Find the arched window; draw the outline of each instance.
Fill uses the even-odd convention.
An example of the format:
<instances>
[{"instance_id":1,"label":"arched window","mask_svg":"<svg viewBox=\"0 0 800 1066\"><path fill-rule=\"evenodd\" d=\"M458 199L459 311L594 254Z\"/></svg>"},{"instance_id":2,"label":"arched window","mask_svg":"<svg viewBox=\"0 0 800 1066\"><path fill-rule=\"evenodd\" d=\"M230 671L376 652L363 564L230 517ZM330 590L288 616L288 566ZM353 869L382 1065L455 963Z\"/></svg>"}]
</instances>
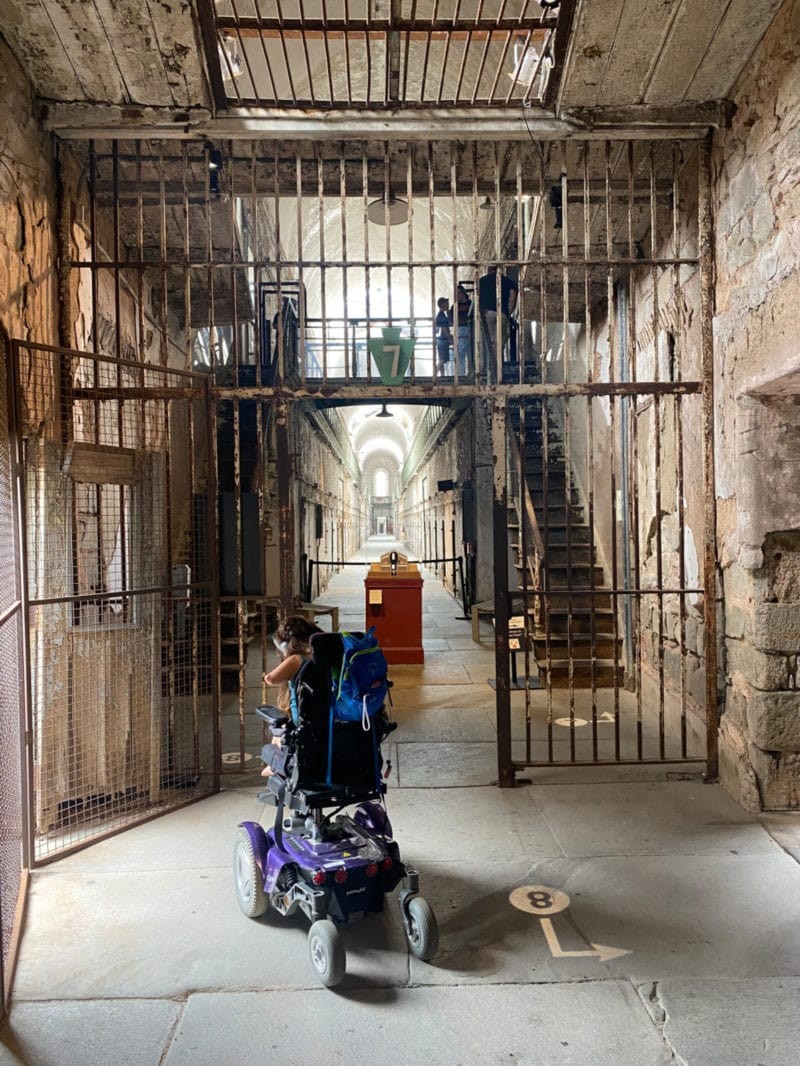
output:
<instances>
[{"instance_id":1,"label":"arched window","mask_svg":"<svg viewBox=\"0 0 800 1066\"><path fill-rule=\"evenodd\" d=\"M385 497L389 495L389 489L388 474L385 469L377 469L374 474L374 497Z\"/></svg>"}]
</instances>

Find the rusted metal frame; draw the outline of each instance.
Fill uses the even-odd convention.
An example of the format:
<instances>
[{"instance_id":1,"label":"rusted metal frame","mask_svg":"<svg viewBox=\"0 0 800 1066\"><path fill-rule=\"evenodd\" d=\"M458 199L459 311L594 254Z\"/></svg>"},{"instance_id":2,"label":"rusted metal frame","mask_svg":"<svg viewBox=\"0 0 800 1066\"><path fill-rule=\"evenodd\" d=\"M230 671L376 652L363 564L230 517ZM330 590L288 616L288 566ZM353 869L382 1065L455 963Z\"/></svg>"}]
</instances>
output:
<instances>
[{"instance_id":1,"label":"rusted metal frame","mask_svg":"<svg viewBox=\"0 0 800 1066\"><path fill-rule=\"evenodd\" d=\"M193 737L193 752L194 766L200 768L200 733L201 729L200 710L200 694L199 673L202 668L198 627L198 613L195 598L191 595L191 604L193 608L191 616L191 653L192 657L191 682ZM195 407L190 402L187 407L188 453L188 468L189 502L192 534L191 545L194 550L197 536L195 527L196 519L195 505L196 495L196 462Z\"/></svg>"},{"instance_id":2,"label":"rusted metal frame","mask_svg":"<svg viewBox=\"0 0 800 1066\"><path fill-rule=\"evenodd\" d=\"M369 222L367 211L369 200L369 167L366 144L362 144L361 168L362 180L362 208L364 249L365 264L364 269L365 291L365 310L367 321L367 335L369 335L371 318L369 247ZM367 355L367 380L372 381L372 360ZM353 377L356 377L357 368L355 344L354 346L353 359Z\"/></svg>"},{"instance_id":3,"label":"rusted metal frame","mask_svg":"<svg viewBox=\"0 0 800 1066\"><path fill-rule=\"evenodd\" d=\"M502 50L488 94L487 100L490 105L495 104L495 95L500 77L503 72L504 67L513 35L510 31L506 31L503 39ZM513 83L511 89L502 103L508 104L509 98L513 89ZM531 36L530 31L526 36L526 45Z\"/></svg>"},{"instance_id":4,"label":"rusted metal frame","mask_svg":"<svg viewBox=\"0 0 800 1066\"><path fill-rule=\"evenodd\" d=\"M196 390L188 386L182 389L174 386L154 387L144 386L130 386L125 389L125 400L139 399L144 401L153 400L174 399L182 397L191 398L196 394ZM110 386L101 388L77 388L70 390L73 400L94 400L102 403L112 401L119 398L119 393L116 387Z\"/></svg>"},{"instance_id":5,"label":"rusted metal frame","mask_svg":"<svg viewBox=\"0 0 800 1066\"><path fill-rule=\"evenodd\" d=\"M616 498L616 479L615 456L620 445L615 398L613 393L609 395L611 440L609 472L610 483L611 571L612 636L614 649L619 648L619 598L614 590L618 587L618 566ZM608 339L609 361L609 384L616 384L615 356L617 349L616 307L612 272L609 267L607 275ZM604 146L605 162L606 194L605 214L606 218L606 259L611 260L613 239L610 188L612 170L610 142L606 141ZM621 759L621 729L618 673L614 669L613 702L615 759Z\"/></svg>"},{"instance_id":6,"label":"rusted metal frame","mask_svg":"<svg viewBox=\"0 0 800 1066\"><path fill-rule=\"evenodd\" d=\"M595 475L593 409L592 399L587 397L587 505L589 582L593 597L595 586L594 479ZM599 751L596 661L598 641L595 609L589 609L589 648L593 761L599 759ZM584 267L584 326L586 341L586 372L587 382L593 381L593 354L591 308L591 293L589 269ZM587 256L591 245L591 216L588 196L589 168L589 145L584 141L582 155L584 251ZM613 658L616 663L617 653L615 648Z\"/></svg>"},{"instance_id":7,"label":"rusted metal frame","mask_svg":"<svg viewBox=\"0 0 800 1066\"><path fill-rule=\"evenodd\" d=\"M300 301L302 356L300 360L299 372L301 383L305 384L307 373L305 354L305 317L303 243L304 235L302 200L301 162L299 155L295 156L295 169L297 185L295 197L298 285ZM282 271L286 264L284 257L279 250L277 258L277 289L279 324L276 331L278 347L278 376L281 383L285 382L287 373L283 320L283 308ZM276 191L276 214L279 210L280 202ZM283 454L278 450L277 455Z\"/></svg>"},{"instance_id":8,"label":"rusted metal frame","mask_svg":"<svg viewBox=\"0 0 800 1066\"><path fill-rule=\"evenodd\" d=\"M436 296L436 264L434 199L435 191L433 153L433 142L428 142L426 158L428 184L428 219L430 235L429 249L430 263L431 313L430 321L433 325L432 367L431 376L434 383L439 380L438 355L436 344L436 332L435 323L437 311Z\"/></svg>"},{"instance_id":9,"label":"rusted metal frame","mask_svg":"<svg viewBox=\"0 0 800 1066\"><path fill-rule=\"evenodd\" d=\"M628 758L597 760L555 760L526 762L514 761L511 768L513 774L530 768L555 766L560 767L585 766L589 765L594 766L657 765L704 763L704 759L692 757L682 758L677 757L661 759L650 758L636 759Z\"/></svg>"},{"instance_id":10,"label":"rusted metal frame","mask_svg":"<svg viewBox=\"0 0 800 1066\"><path fill-rule=\"evenodd\" d=\"M713 291L714 280L713 221L711 170L710 158L713 135L709 132L699 151L698 244L701 268L701 344L703 379L702 402L703 406L704 470L704 527L703 602L705 637L706 758L707 762L706 780L717 781L719 774L718 738L719 714L717 691L718 650L717 635L716 530L716 500L714 466L715 437L714 404Z\"/></svg>"},{"instance_id":11,"label":"rusted metal frame","mask_svg":"<svg viewBox=\"0 0 800 1066\"><path fill-rule=\"evenodd\" d=\"M493 259L498 268L495 275L495 297L496 307L494 349L495 353L494 364L492 368L493 379L497 384L503 381L503 359L504 355L503 346L502 284L501 269L504 275L507 268L505 261L500 262L504 257L504 249L502 245L502 239L500 209L500 193L499 184L501 171L500 144L496 141L494 145L494 176L495 180L493 217L494 227L494 254ZM487 374L487 384L489 379Z\"/></svg>"},{"instance_id":12,"label":"rusted metal frame","mask_svg":"<svg viewBox=\"0 0 800 1066\"><path fill-rule=\"evenodd\" d=\"M292 74L292 65L290 62L288 52L286 45L286 38L283 32L279 32L279 36L283 58L291 95L291 102L293 106L297 106L298 102L297 95ZM282 30L285 21L280 0L276 4L277 19Z\"/></svg>"},{"instance_id":13,"label":"rusted metal frame","mask_svg":"<svg viewBox=\"0 0 800 1066\"><path fill-rule=\"evenodd\" d=\"M570 400L566 397L563 404L564 497L565 501L566 541L566 597L569 607L567 620L568 688L571 758L575 758L576 737L575 729L575 651L574 608L576 601L573 589L573 557L572 553L573 525L572 441L571 434ZM570 383L572 350L570 328L570 306L569 291L570 269L566 264L562 269L562 335L564 378L565 385ZM561 158L560 184L562 208L562 226L561 230L562 258L568 260L570 226L568 196L569 182L569 145L562 141L560 146ZM549 485L544 505L549 504Z\"/></svg>"},{"instance_id":14,"label":"rusted metal frame","mask_svg":"<svg viewBox=\"0 0 800 1066\"><path fill-rule=\"evenodd\" d=\"M22 345L12 340L7 360L6 397L0 397L8 406L9 457L12 492L12 520L16 544L17 564L15 579L21 622L17 629L20 708L20 764L22 772L21 812L22 816L22 862L25 867L32 867L35 854L34 825L35 819L34 800L34 752L33 747L34 729L32 691L32 654L29 635L34 631L31 610L28 559L26 477L20 410L22 399L20 366Z\"/></svg>"},{"instance_id":15,"label":"rusted metal frame","mask_svg":"<svg viewBox=\"0 0 800 1066\"><path fill-rule=\"evenodd\" d=\"M459 384L459 318L457 293L458 279L458 219L456 189L457 165L457 150L455 145L452 141L449 148L450 168L450 192L451 226L452 260L453 260L451 290L453 296L451 306L452 329L451 333L453 345L452 359L454 384Z\"/></svg>"},{"instance_id":16,"label":"rusted metal frame","mask_svg":"<svg viewBox=\"0 0 800 1066\"><path fill-rule=\"evenodd\" d=\"M471 49L474 35L472 29L466 33L460 61L458 76L452 99L452 104L456 105L460 98L466 70L467 59Z\"/></svg>"},{"instance_id":17,"label":"rusted metal frame","mask_svg":"<svg viewBox=\"0 0 800 1066\"><path fill-rule=\"evenodd\" d=\"M275 405L276 454L282 457L282 461L276 464L277 479L279 551L279 596L280 608L284 617L291 613L293 600L294 584L293 562L295 557L295 541L294 518L292 502L292 478L294 461L292 455L289 424L292 402L281 399Z\"/></svg>"},{"instance_id":18,"label":"rusted metal frame","mask_svg":"<svg viewBox=\"0 0 800 1066\"><path fill-rule=\"evenodd\" d=\"M137 360L119 359L99 353L89 353L59 346L21 340L14 340L14 346L21 351L52 353L82 359L90 359L95 362L115 365L119 363L133 372L144 370L151 373L195 380L198 384L206 380L205 375L196 371L170 367L166 368L156 364L147 364L143 367ZM118 394L115 386L93 388L87 387L75 390L75 395L85 398L96 394L109 399ZM126 397L130 391L130 386L125 386ZM174 398L179 398L179 393L176 393ZM197 395L195 390L192 394Z\"/></svg>"},{"instance_id":19,"label":"rusted metal frame","mask_svg":"<svg viewBox=\"0 0 800 1066\"><path fill-rule=\"evenodd\" d=\"M470 105L475 107L478 91L485 67L491 42L491 38L488 36L484 39L482 52L474 82L472 92L470 99ZM478 36L474 32L472 36Z\"/></svg>"},{"instance_id":20,"label":"rusted metal frame","mask_svg":"<svg viewBox=\"0 0 800 1066\"><path fill-rule=\"evenodd\" d=\"M632 398L627 405L631 444L628 476L630 517L634 580L638 588L641 579L640 542L638 416L636 399ZM642 619L641 601L639 597L631 597L632 603L634 648L632 654L635 676L636 714L636 741L638 759L643 758ZM630 369L629 377L634 382L638 382L638 367L636 351L636 268L627 264L624 275L627 295L626 322L626 340ZM635 238L633 228L633 212L635 179L634 150L633 142L629 140L625 145L627 168L627 239L629 258L635 253Z\"/></svg>"},{"instance_id":21,"label":"rusted metal frame","mask_svg":"<svg viewBox=\"0 0 800 1066\"><path fill-rule=\"evenodd\" d=\"M30 598L29 603L31 607L40 607L71 603L77 600L83 602L87 601L104 603L111 600L115 601L121 598L126 598L131 601L149 596L167 597L173 590L173 586L165 584L134 589L123 592L115 591L100 593L92 591L75 596L69 595ZM204 588L208 586L208 582L192 582L188 587L190 591Z\"/></svg>"},{"instance_id":22,"label":"rusted metal frame","mask_svg":"<svg viewBox=\"0 0 800 1066\"><path fill-rule=\"evenodd\" d=\"M247 614L243 583L243 544L242 499L243 486L241 472L241 420L240 399L230 400L233 428L233 487L234 503L236 587L235 608L236 639L239 681L237 697L239 725L239 747L240 767L244 769L245 739L245 713L244 694L246 686L246 634Z\"/></svg>"},{"instance_id":23,"label":"rusted metal frame","mask_svg":"<svg viewBox=\"0 0 800 1066\"><path fill-rule=\"evenodd\" d=\"M213 97L217 109L223 109L227 106L228 98L225 90L220 67L218 52L218 41L214 0L197 0L198 19L206 55L206 63Z\"/></svg>"},{"instance_id":24,"label":"rusted metal frame","mask_svg":"<svg viewBox=\"0 0 800 1066\"><path fill-rule=\"evenodd\" d=\"M330 33L326 30L323 35L323 39L325 58L326 73L328 85L330 101L334 102L334 90L332 76L332 67L330 51ZM323 21L326 27L328 26L327 4L326 0L322 0L322 5Z\"/></svg>"},{"instance_id":25,"label":"rusted metal frame","mask_svg":"<svg viewBox=\"0 0 800 1066\"><path fill-rule=\"evenodd\" d=\"M523 287L526 265L527 249L520 247L520 239L524 232L524 210L523 193L522 162L520 144L515 144L512 149L515 162L514 166L516 181L515 206L517 242L517 254L521 263L517 271L518 295L515 311L517 320L517 378L520 383L524 383L525 371L525 352L524 348L525 326L525 310L523 294ZM509 328L509 345L511 334Z\"/></svg>"},{"instance_id":26,"label":"rusted metal frame","mask_svg":"<svg viewBox=\"0 0 800 1066\"><path fill-rule=\"evenodd\" d=\"M160 361L163 365L167 365L169 361L169 343L167 314L168 304L167 229L165 186L165 169L163 153L159 152L159 183L161 199L159 206L159 238L161 299L159 331L160 337Z\"/></svg>"},{"instance_id":27,"label":"rusted metal frame","mask_svg":"<svg viewBox=\"0 0 800 1066\"><path fill-rule=\"evenodd\" d=\"M654 438L656 544L656 572L658 612L658 677L659 699L658 719L659 753L663 759L665 753L665 679L664 675L665 653L664 642L665 638L663 582L663 540L661 499L662 429L660 397L656 393L653 398ZM653 380L657 383L660 379L660 313L658 287L659 279L656 267L650 267L650 274L653 296L652 320L653 344ZM655 163L653 143L649 145L648 159L649 175L651 183L650 233L651 257L654 253L657 242L657 216L654 183Z\"/></svg>"},{"instance_id":28,"label":"rusted metal frame","mask_svg":"<svg viewBox=\"0 0 800 1066\"><path fill-rule=\"evenodd\" d=\"M344 32L343 36L345 56L345 66L347 90L347 101L348 105L352 106L353 102L351 75L350 71L351 67L350 42L348 34ZM344 0L344 22L349 25L351 22L349 6L350 0Z\"/></svg>"},{"instance_id":29,"label":"rusted metal frame","mask_svg":"<svg viewBox=\"0 0 800 1066\"><path fill-rule=\"evenodd\" d=\"M268 52L262 30L263 28L263 20L261 14L259 5L255 5L256 17L259 28L257 35L260 43L266 69L272 89L272 96L277 97L276 81L273 74L272 65ZM255 93L255 82L251 77ZM239 38L241 41L241 29L239 29ZM243 46L242 50L246 57L246 51ZM248 65L248 73L250 73L250 68Z\"/></svg>"},{"instance_id":30,"label":"rusted metal frame","mask_svg":"<svg viewBox=\"0 0 800 1066\"><path fill-rule=\"evenodd\" d=\"M118 265L121 258L120 218L118 193L119 189L119 164L118 141L112 142L112 179L114 191L114 200L112 218L112 235L115 261ZM123 589L127 587L129 569L125 503L125 487L120 485L117 490L117 503L120 520L120 548L121 582ZM117 359L121 358L121 307L120 268L117 264L114 269L115 337ZM120 395L116 403L118 445L124 447L124 401L121 397L123 383L121 363L117 362L116 367L116 380Z\"/></svg>"},{"instance_id":31,"label":"rusted metal frame","mask_svg":"<svg viewBox=\"0 0 800 1066\"><path fill-rule=\"evenodd\" d=\"M339 206L341 229L342 260L346 263L348 258L347 249L347 209L346 180L346 162L343 153L339 158L339 171L340 183ZM348 309L349 305L348 272L347 268L341 268L343 317L342 330L342 348L345 377L346 379L348 372Z\"/></svg>"},{"instance_id":32,"label":"rusted metal frame","mask_svg":"<svg viewBox=\"0 0 800 1066\"><path fill-rule=\"evenodd\" d=\"M236 97L241 101L242 97L240 93L234 72L225 47L224 36L227 31L218 32L218 42L217 57L221 53L228 71L228 79L233 87ZM250 82L253 88L253 92L257 93L256 83L239 26L230 31L235 35L241 56L244 60ZM234 17L238 19L238 15L235 0L230 0ZM223 88L225 82L223 76Z\"/></svg>"},{"instance_id":33,"label":"rusted metal frame","mask_svg":"<svg viewBox=\"0 0 800 1066\"><path fill-rule=\"evenodd\" d=\"M308 46L308 35L304 33L300 33L297 37L301 40L306 73L308 81L309 93L309 97L312 107L316 105L317 101L314 89L314 79L310 60L310 56ZM281 35L284 40L290 35L282 27Z\"/></svg>"},{"instance_id":34,"label":"rusted metal frame","mask_svg":"<svg viewBox=\"0 0 800 1066\"><path fill-rule=\"evenodd\" d=\"M416 302L413 297L414 291L414 270L413 266L414 254L413 236L414 228L414 213L415 207L413 181L413 146L409 144L406 151L406 196L408 208L407 235L407 255L408 291L411 296L410 315L411 336L416 336ZM410 380L412 384L417 380L416 358L412 355L410 367Z\"/></svg>"},{"instance_id":35,"label":"rusted metal frame","mask_svg":"<svg viewBox=\"0 0 800 1066\"><path fill-rule=\"evenodd\" d=\"M384 264L387 305L387 315L389 322L393 321L392 306L392 266L391 243L391 229L389 217L389 203L392 193L390 163L390 148L389 143L385 141L383 162L384 170L384 215L385 219L384 230L384 252L385 260Z\"/></svg>"},{"instance_id":36,"label":"rusted metal frame","mask_svg":"<svg viewBox=\"0 0 800 1066\"><path fill-rule=\"evenodd\" d=\"M681 586L686 585L686 569L685 546L686 517L684 496L683 411L681 397L677 395L674 401L677 470L676 474L679 539L678 554L678 581ZM681 721L680 725L681 755L687 756L687 689L686 598L680 595L679 604L680 685L681 691ZM672 145L672 176L673 184L672 207L672 248L674 252L680 248L679 216L680 195L678 149L677 144ZM672 300L677 316L680 305L680 274L678 268L672 267ZM673 377L677 380L682 380L682 347L679 336L676 336L675 364Z\"/></svg>"},{"instance_id":37,"label":"rusted metal frame","mask_svg":"<svg viewBox=\"0 0 800 1066\"><path fill-rule=\"evenodd\" d=\"M695 267L699 264L697 258L685 258L677 260L659 258L653 261L648 257L644 259L617 257L608 260L594 257L585 260L572 257L566 260L561 257L545 256L541 264L537 261L536 266L549 266L558 269L566 267L578 267L634 266L638 268L656 266L666 269L683 266ZM193 259L187 264L183 257L168 257L163 260L163 266L170 268L230 268L230 258L219 258L213 257ZM95 263L88 261L73 264L73 270L112 269L117 265L126 269L148 269L156 265L151 261L130 259L116 264L110 260L101 260ZM236 262L237 268L263 268L272 265L273 260L269 258L255 258ZM300 261L306 267L320 265L318 260L311 259L291 260L286 258L283 265L296 265ZM365 266L365 261L351 259L346 263L331 259L328 265ZM522 267L529 265L525 259L509 258L504 261L508 267ZM476 257L461 260L461 266L481 266L481 261ZM428 182L421 191L415 184L415 193L428 193ZM469 196L473 190L460 188L459 195ZM412 265L419 266L432 265L422 259ZM409 265L402 260L394 260L394 266ZM338 186L326 195L338 195ZM507 190L507 195L516 195L516 189ZM290 196L295 195L293 190L281 195ZM446 196L450 191L449 186L443 191Z\"/></svg>"},{"instance_id":38,"label":"rusted metal frame","mask_svg":"<svg viewBox=\"0 0 800 1066\"><path fill-rule=\"evenodd\" d=\"M425 98L425 90L427 79L428 67L430 56L430 49L432 38L432 34L426 30L424 34L424 39L425 45L421 79L420 80L420 92L419 101L422 102ZM435 20L438 10L439 0L434 0L433 16L431 20ZM409 39L412 37L409 32Z\"/></svg>"},{"instance_id":39,"label":"rusted metal frame","mask_svg":"<svg viewBox=\"0 0 800 1066\"><path fill-rule=\"evenodd\" d=\"M509 610L507 528L508 492L505 455L507 410L505 398L495 396L491 402L493 481L493 559L495 579L494 594L495 636L496 704L498 779L500 787L513 787L515 783L512 762L509 643L508 632Z\"/></svg>"},{"instance_id":40,"label":"rusted metal frame","mask_svg":"<svg viewBox=\"0 0 800 1066\"><path fill-rule=\"evenodd\" d=\"M397 26L401 10L400 0L390 0L390 23L385 36L386 78L385 102L396 102L400 100L401 32Z\"/></svg>"},{"instance_id":41,"label":"rusted metal frame","mask_svg":"<svg viewBox=\"0 0 800 1066\"><path fill-rule=\"evenodd\" d=\"M438 2L430 20L419 21L416 17L406 18L394 16L395 5L391 6L392 13L386 18L354 18L347 15L340 19L324 19L288 18L264 20L259 16L217 17L216 26L218 33L229 32L248 38L259 36L275 36L279 33L292 34L324 35L328 33L344 33L354 37L367 31L375 39L395 30L414 34L419 38L436 36L453 36L474 30L492 34L508 31L520 30L522 25L533 30L553 30L557 22L551 17L526 17L523 12L514 16L501 15L491 19L484 18L438 17ZM266 25L269 21L279 23L279 27Z\"/></svg>"},{"instance_id":42,"label":"rusted metal frame","mask_svg":"<svg viewBox=\"0 0 800 1066\"><path fill-rule=\"evenodd\" d=\"M317 175L318 179L317 194L317 201L319 225L319 245L321 266L320 271L320 287L322 330L322 376L325 381L328 377L328 332L327 309L327 268L325 250L325 209L324 194L323 161L321 154L317 154ZM305 354L304 351L301 355L301 360L305 368Z\"/></svg>"},{"instance_id":43,"label":"rusted metal frame","mask_svg":"<svg viewBox=\"0 0 800 1066\"><path fill-rule=\"evenodd\" d=\"M230 229L230 257L229 261L233 323L232 330L231 356L234 380L239 381L240 354L240 334L238 316L238 275L236 263L239 237L238 226L236 218L236 198L232 194L228 199L229 207L228 218ZM229 162L231 183L233 187L234 173L234 165L232 157ZM229 143L229 152L233 145Z\"/></svg>"},{"instance_id":44,"label":"rusted metal frame","mask_svg":"<svg viewBox=\"0 0 800 1066\"><path fill-rule=\"evenodd\" d=\"M571 31L578 0L562 0L559 8L555 31L555 40L553 44L553 65L551 69L543 99L543 107L550 108L556 104L563 75L567 52L571 35Z\"/></svg>"},{"instance_id":45,"label":"rusted metal frame","mask_svg":"<svg viewBox=\"0 0 800 1066\"><path fill-rule=\"evenodd\" d=\"M98 263L97 225L97 164L95 152L95 140L90 140L89 145L89 177L88 182L90 202L90 252L93 264ZM99 316L98 312L99 296L99 266L94 265L91 270L92 286L92 351L96 356L99 352ZM95 443L99 443L99 407L96 402L93 406L94 424L93 428ZM93 376L95 388L99 386L99 372L96 360L93 365ZM77 544L77 533L74 503L73 504L73 542ZM73 574L74 591L78 591L77 565ZM71 367L64 377L72 382ZM61 380L61 389L65 388L66 380Z\"/></svg>"},{"instance_id":46,"label":"rusted metal frame","mask_svg":"<svg viewBox=\"0 0 800 1066\"><path fill-rule=\"evenodd\" d=\"M163 413L165 434L164 439L164 538L166 554L166 570L169 576L169 583L166 593L160 598L163 615L159 615L162 623L159 646L166 645L167 719L170 732L173 727L175 719L175 676L176 672L174 630L172 622L175 592L173 584L174 564L174 549L172 531L172 468L171 455L172 401L164 401ZM156 692L153 696L154 707L158 704L160 693ZM151 779L154 774L155 768L151 766ZM160 766L158 772L160 779Z\"/></svg>"}]
</instances>

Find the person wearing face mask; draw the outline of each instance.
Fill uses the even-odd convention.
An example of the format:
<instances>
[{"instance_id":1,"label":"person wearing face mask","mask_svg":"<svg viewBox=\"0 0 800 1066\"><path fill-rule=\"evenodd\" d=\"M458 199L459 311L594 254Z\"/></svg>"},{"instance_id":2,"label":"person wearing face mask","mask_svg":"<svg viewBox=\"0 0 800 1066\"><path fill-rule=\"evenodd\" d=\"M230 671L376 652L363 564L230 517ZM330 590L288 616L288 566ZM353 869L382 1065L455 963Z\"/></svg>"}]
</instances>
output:
<instances>
[{"instance_id":1,"label":"person wearing face mask","mask_svg":"<svg viewBox=\"0 0 800 1066\"><path fill-rule=\"evenodd\" d=\"M311 636L323 630L299 614L287 618L277 626L273 639L276 648L282 657L282 661L273 669L263 675L263 682L269 686L283 686L276 704L281 711L288 715L293 713L294 696L292 690L292 683L304 661L311 656L310 643ZM264 746L262 750L262 758L266 764L262 772L262 776L270 776L273 772L272 764L281 747L281 733L273 733L273 742Z\"/></svg>"}]
</instances>

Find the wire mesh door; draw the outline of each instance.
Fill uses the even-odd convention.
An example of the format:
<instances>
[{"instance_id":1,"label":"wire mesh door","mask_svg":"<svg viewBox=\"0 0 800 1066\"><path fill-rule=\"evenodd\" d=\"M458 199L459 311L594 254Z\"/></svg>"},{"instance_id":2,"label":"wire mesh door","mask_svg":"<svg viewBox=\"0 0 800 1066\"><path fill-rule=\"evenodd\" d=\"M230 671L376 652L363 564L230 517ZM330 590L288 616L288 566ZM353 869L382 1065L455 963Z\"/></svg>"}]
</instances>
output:
<instances>
[{"instance_id":1,"label":"wire mesh door","mask_svg":"<svg viewBox=\"0 0 800 1066\"><path fill-rule=\"evenodd\" d=\"M18 914L24 901L24 831L25 821L22 764L21 725L23 720L25 687L22 655L24 635L22 602L18 568L13 441L13 397L7 375L8 355L4 337L0 331L0 933L2 940L0 959L0 1017L8 998L14 961Z\"/></svg>"},{"instance_id":2,"label":"wire mesh door","mask_svg":"<svg viewBox=\"0 0 800 1066\"><path fill-rule=\"evenodd\" d=\"M14 351L22 448L27 600L31 702L34 861L40 862L211 791L216 786L216 672L214 668L212 538L207 392L203 378L164 367L17 343Z\"/></svg>"}]
</instances>

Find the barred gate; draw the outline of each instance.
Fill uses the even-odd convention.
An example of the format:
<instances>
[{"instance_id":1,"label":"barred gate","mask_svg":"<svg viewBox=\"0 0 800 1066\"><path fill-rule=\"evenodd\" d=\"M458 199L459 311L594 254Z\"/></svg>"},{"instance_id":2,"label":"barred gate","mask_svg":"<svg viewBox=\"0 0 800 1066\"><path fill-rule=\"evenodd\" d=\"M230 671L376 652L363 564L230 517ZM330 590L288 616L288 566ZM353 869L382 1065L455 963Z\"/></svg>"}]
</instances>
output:
<instances>
[{"instance_id":1,"label":"barred gate","mask_svg":"<svg viewBox=\"0 0 800 1066\"><path fill-rule=\"evenodd\" d=\"M30 687L27 727L30 737L32 865L60 856L93 840L209 793L218 783L216 643L214 629L214 497L206 378L160 366L16 342L13 354L22 456L23 542L26 566L23 602L30 647L25 665Z\"/></svg>"}]
</instances>

